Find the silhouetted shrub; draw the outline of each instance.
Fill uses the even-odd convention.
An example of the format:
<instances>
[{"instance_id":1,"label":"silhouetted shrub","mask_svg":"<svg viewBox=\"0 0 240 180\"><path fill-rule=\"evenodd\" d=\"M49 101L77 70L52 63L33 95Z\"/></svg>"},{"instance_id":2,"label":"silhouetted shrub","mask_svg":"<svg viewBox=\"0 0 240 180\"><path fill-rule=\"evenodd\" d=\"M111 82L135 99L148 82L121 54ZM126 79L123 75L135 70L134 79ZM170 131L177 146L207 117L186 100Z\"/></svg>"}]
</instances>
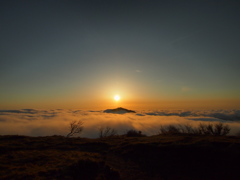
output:
<instances>
[{"instance_id":1,"label":"silhouetted shrub","mask_svg":"<svg viewBox=\"0 0 240 180\"><path fill-rule=\"evenodd\" d=\"M223 136L227 135L230 131L230 127L228 125L224 125L224 124L220 122L216 124L204 124L200 123L198 127L195 128L190 125L175 125L161 126L159 132L159 134L167 135L180 134L185 134L204 135L208 135Z\"/></svg>"},{"instance_id":2,"label":"silhouetted shrub","mask_svg":"<svg viewBox=\"0 0 240 180\"><path fill-rule=\"evenodd\" d=\"M166 127L162 126L160 128L160 133L162 134L166 134L164 135L168 134L166 135L176 134L180 134L181 132L179 128L173 125L168 125L170 126L164 126Z\"/></svg>"},{"instance_id":3,"label":"silhouetted shrub","mask_svg":"<svg viewBox=\"0 0 240 180\"><path fill-rule=\"evenodd\" d=\"M99 130L99 138L103 138L115 136L117 135L117 131L115 129L108 127L102 128L104 127L100 127Z\"/></svg>"},{"instance_id":4,"label":"silhouetted shrub","mask_svg":"<svg viewBox=\"0 0 240 180\"><path fill-rule=\"evenodd\" d=\"M230 127L227 125L222 125L224 124L220 122L216 124L215 125L211 124L206 125L202 124L199 125L198 130L199 134L208 135L224 136L228 134L230 131Z\"/></svg>"},{"instance_id":5,"label":"silhouetted shrub","mask_svg":"<svg viewBox=\"0 0 240 180\"><path fill-rule=\"evenodd\" d=\"M141 133L143 132L139 131L132 129L133 130L128 130L126 134L127 137L140 137L147 136L145 135Z\"/></svg>"},{"instance_id":6,"label":"silhouetted shrub","mask_svg":"<svg viewBox=\"0 0 240 180\"><path fill-rule=\"evenodd\" d=\"M76 122L78 121L72 121L70 124L70 128L69 126L70 133L65 137L69 137L74 135L75 134L80 134L82 132L83 128L83 121L78 120L80 121Z\"/></svg>"},{"instance_id":7,"label":"silhouetted shrub","mask_svg":"<svg viewBox=\"0 0 240 180\"><path fill-rule=\"evenodd\" d=\"M197 129L192 127L192 126L188 124L183 124L185 125L178 125L179 129L180 129L181 133L188 134L198 134L198 130Z\"/></svg>"}]
</instances>

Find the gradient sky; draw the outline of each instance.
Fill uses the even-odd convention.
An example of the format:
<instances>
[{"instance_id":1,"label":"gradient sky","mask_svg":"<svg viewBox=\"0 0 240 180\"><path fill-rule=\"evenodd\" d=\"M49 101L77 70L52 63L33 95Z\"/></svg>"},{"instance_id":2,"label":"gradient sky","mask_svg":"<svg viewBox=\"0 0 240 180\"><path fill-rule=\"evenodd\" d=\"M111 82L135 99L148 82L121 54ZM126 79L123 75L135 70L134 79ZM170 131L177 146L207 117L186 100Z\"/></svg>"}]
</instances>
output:
<instances>
[{"instance_id":1,"label":"gradient sky","mask_svg":"<svg viewBox=\"0 0 240 180\"><path fill-rule=\"evenodd\" d=\"M0 5L0 105L0 109L23 108L62 108L111 107L118 106L131 107L142 105L155 107L169 103L177 105L196 104L217 106L218 104L240 108L240 9L240 4L238 0L213 0L203 1L165 0L160 1L148 0L88 0L84 1L56 0L23 1L1 0ZM123 98L117 103L114 102L113 97L117 93Z\"/></svg>"}]
</instances>

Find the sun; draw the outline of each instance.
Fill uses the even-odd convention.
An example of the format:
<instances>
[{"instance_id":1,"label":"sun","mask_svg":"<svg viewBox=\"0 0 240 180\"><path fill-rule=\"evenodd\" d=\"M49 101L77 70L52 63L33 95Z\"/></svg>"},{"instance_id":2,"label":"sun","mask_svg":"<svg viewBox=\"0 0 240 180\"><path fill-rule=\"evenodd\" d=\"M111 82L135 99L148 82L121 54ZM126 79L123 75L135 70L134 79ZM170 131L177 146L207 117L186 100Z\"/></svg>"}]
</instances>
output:
<instances>
[{"instance_id":1,"label":"sun","mask_svg":"<svg viewBox=\"0 0 240 180\"><path fill-rule=\"evenodd\" d=\"M119 101L120 100L120 96L119 95L115 95L114 98L115 101Z\"/></svg>"}]
</instances>

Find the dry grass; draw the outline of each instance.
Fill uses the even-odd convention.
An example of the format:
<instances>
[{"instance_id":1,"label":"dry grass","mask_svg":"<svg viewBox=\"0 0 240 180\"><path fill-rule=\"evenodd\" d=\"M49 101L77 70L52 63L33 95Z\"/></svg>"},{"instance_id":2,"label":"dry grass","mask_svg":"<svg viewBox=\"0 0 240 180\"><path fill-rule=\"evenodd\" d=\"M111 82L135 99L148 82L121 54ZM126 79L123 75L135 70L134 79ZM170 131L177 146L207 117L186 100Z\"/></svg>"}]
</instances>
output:
<instances>
[{"instance_id":1,"label":"dry grass","mask_svg":"<svg viewBox=\"0 0 240 180\"><path fill-rule=\"evenodd\" d=\"M240 161L240 137L218 136L186 135L182 134L180 135L162 135L147 137L137 137L115 136L107 138L94 139L80 138L66 138L61 136L41 137L9 136L0 136L0 179L96 179L236 179L240 178L238 171L238 166L234 166Z\"/></svg>"}]
</instances>

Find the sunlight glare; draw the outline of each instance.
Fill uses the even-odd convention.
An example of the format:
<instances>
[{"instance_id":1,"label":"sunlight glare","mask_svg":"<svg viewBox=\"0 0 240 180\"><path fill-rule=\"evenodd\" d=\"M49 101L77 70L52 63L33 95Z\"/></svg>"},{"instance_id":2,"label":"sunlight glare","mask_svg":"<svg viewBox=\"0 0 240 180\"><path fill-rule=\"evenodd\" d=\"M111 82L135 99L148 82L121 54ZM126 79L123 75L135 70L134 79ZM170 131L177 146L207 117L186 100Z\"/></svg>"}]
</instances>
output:
<instances>
[{"instance_id":1,"label":"sunlight glare","mask_svg":"<svg viewBox=\"0 0 240 180\"><path fill-rule=\"evenodd\" d=\"M119 95L115 95L114 98L115 101L119 101L120 100L120 96Z\"/></svg>"}]
</instances>

